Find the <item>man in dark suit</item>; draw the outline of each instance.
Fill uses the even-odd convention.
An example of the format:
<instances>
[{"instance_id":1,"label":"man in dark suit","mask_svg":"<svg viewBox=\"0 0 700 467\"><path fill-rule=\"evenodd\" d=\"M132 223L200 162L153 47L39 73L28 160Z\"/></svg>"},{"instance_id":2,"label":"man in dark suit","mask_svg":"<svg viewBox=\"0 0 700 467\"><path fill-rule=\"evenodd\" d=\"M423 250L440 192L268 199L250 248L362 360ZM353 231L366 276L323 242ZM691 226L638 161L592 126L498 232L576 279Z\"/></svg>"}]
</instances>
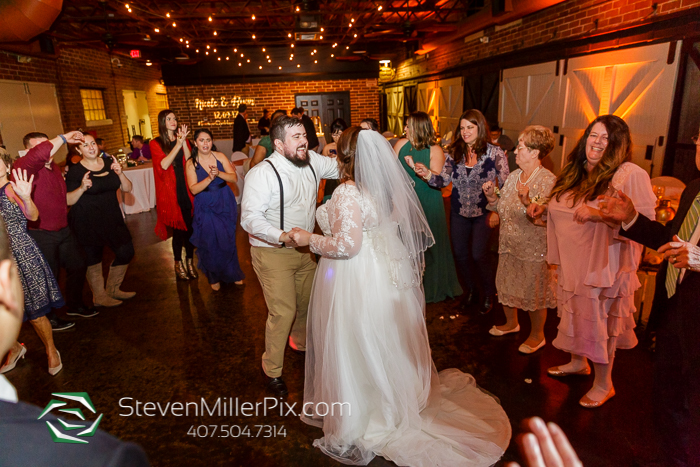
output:
<instances>
[{"instance_id":1,"label":"man in dark suit","mask_svg":"<svg viewBox=\"0 0 700 467\"><path fill-rule=\"evenodd\" d=\"M317 135L315 126L312 119L308 116L304 114L304 108L302 107L295 108L292 111L292 115L300 119L305 129L308 143L308 150L317 151L320 143Z\"/></svg>"},{"instance_id":2,"label":"man in dark suit","mask_svg":"<svg viewBox=\"0 0 700 467\"><path fill-rule=\"evenodd\" d=\"M86 444L55 443L52 439L46 421L53 421L53 426L59 426L54 415L48 414L38 420L43 410L36 406L18 401L16 390L4 375L0 375L0 466L27 467L41 466L66 467L78 466L147 467L149 463L143 450L137 444L124 442L98 429ZM10 348L17 338L23 320L23 294L17 269L13 264L9 248L9 239L4 223L0 217L0 361L2 361ZM50 398L50 392L45 395Z\"/></svg>"},{"instance_id":3,"label":"man in dark suit","mask_svg":"<svg viewBox=\"0 0 700 467\"><path fill-rule=\"evenodd\" d=\"M250 130L247 121L247 104L240 104L238 107L238 114L234 120L233 135L233 152L242 151L250 139Z\"/></svg>"},{"instance_id":4,"label":"man in dark suit","mask_svg":"<svg viewBox=\"0 0 700 467\"><path fill-rule=\"evenodd\" d=\"M670 458L671 465L686 466L700 466L700 247L698 243L700 236L699 220L700 214L700 178L687 184L681 198L678 213L666 226L638 215L630 199L621 192L615 198L605 197L601 200L601 212L605 218L623 223L619 234L661 252L666 260L662 263L657 277L655 294L648 329L656 331L656 355L654 364L653 387L656 424L665 448L663 453ZM696 146L696 164L700 170L700 146Z\"/></svg>"}]
</instances>

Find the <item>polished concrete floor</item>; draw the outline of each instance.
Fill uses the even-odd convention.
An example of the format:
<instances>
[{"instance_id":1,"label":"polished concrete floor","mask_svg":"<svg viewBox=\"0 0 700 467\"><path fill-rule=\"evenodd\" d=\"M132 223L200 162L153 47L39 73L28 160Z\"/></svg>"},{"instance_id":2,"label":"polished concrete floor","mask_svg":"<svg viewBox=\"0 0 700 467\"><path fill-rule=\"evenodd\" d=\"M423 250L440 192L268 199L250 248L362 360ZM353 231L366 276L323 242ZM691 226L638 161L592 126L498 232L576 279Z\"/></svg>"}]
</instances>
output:
<instances>
[{"instance_id":1,"label":"polished concrete floor","mask_svg":"<svg viewBox=\"0 0 700 467\"><path fill-rule=\"evenodd\" d=\"M170 242L160 242L153 232L155 212L128 216L127 220L137 252L122 289L137 292L136 297L118 308L103 309L98 317L78 320L73 330L55 334L56 344L63 358L64 370L56 377L49 376L43 347L28 323L23 327L19 340L28 346L27 358L6 376L17 388L21 400L45 407L53 392L88 392L99 413L106 414L100 426L117 437L142 444L154 466L330 466L339 465L311 446L314 439L321 437L322 431L304 424L297 418L273 413L266 416L177 417L171 414L151 416L124 416L132 410L119 405L135 406L136 402L197 402L204 397L212 406L218 397L253 403L262 401L266 394L260 372L260 357L263 351L266 310L261 288L252 270L246 234L239 229L238 241L240 261L247 278L245 286L226 286L214 294L203 277L191 282L175 282ZM516 349L529 333L529 320L521 314L521 333L494 339L486 331L504 319L498 309L484 317L473 311L459 314L455 301L428 305L427 321L434 361L439 370L454 367L474 375L479 385L499 398L511 421L515 439L523 419L536 414L561 425L586 466L663 466L651 419L650 369L653 355L642 345L632 350L618 352L613 377L618 395L598 410L584 410L577 403L591 385L593 377L575 377L569 380L552 379L545 374L548 367L566 362L568 356L549 345L530 357L519 354ZM304 357L289 350L286 355L284 375L290 390L289 403L301 401L303 391ZM551 311L545 332L549 343L556 335L557 315ZM188 436L203 425L218 425L217 432L205 437ZM254 425L284 427L285 434L264 438L268 428L261 429ZM519 458L516 443L512 442L501 464ZM250 436L229 437L246 425L250 430ZM370 466L395 465L377 457ZM229 425L227 438L220 437L221 425Z\"/></svg>"}]
</instances>

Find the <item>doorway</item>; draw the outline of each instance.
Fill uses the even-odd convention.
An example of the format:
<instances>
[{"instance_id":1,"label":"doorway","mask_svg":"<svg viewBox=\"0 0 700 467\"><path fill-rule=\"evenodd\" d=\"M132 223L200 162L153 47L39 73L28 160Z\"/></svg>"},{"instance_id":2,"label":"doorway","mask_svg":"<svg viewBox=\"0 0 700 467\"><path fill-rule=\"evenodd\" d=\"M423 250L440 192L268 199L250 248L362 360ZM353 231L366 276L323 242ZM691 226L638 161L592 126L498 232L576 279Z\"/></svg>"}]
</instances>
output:
<instances>
[{"instance_id":1,"label":"doorway","mask_svg":"<svg viewBox=\"0 0 700 467\"><path fill-rule=\"evenodd\" d=\"M143 136L145 140L153 137L146 93L143 91L123 90L124 105L126 118L128 141L131 141L132 137L136 135Z\"/></svg>"},{"instance_id":2,"label":"doorway","mask_svg":"<svg viewBox=\"0 0 700 467\"><path fill-rule=\"evenodd\" d=\"M330 127L332 122L338 118L342 118L348 125L352 125L350 109L350 92L335 92L337 93L309 94L299 94L295 96L295 103L297 107L303 107L306 113L314 122L318 136L322 134L325 138L326 143L332 142Z\"/></svg>"}]
</instances>

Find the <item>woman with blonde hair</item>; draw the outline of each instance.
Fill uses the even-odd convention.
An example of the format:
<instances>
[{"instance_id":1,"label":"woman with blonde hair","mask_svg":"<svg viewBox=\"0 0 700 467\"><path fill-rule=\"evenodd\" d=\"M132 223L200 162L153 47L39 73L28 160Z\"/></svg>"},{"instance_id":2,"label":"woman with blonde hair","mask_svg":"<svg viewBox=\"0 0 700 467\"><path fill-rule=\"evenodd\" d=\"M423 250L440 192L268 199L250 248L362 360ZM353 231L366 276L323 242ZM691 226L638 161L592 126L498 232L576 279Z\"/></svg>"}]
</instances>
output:
<instances>
[{"instance_id":1,"label":"woman with blonde hair","mask_svg":"<svg viewBox=\"0 0 700 467\"><path fill-rule=\"evenodd\" d=\"M423 112L414 112L408 118L405 129L406 137L399 140L394 147L394 151L399 155L399 161L414 183L415 190L434 236L435 244L425 252L425 272L423 278L426 303L437 302L460 295L462 291L458 280L454 261L450 247L445 210L441 190L430 186L416 174L413 168L417 162L426 165L439 174L446 160L441 148L436 143L435 132L429 116Z\"/></svg>"},{"instance_id":2,"label":"woman with blonde hair","mask_svg":"<svg viewBox=\"0 0 700 467\"><path fill-rule=\"evenodd\" d=\"M550 376L590 375L589 358L593 363L595 374L593 386L579 403L586 408L599 407L615 395L611 374L616 349L627 349L636 347L634 291L641 286L636 274L643 246L619 235L620 224L604 221L599 211L597 197L620 190L632 200L639 213L654 220L656 200L648 174L638 166L631 162L631 140L629 127L620 117L605 114L592 121L568 157L568 162L555 183L548 206L531 205L528 211L535 218L547 211L547 262L557 266L558 281L557 298L560 321L554 346L571 354L571 362L547 369Z\"/></svg>"},{"instance_id":3,"label":"woman with blonde hair","mask_svg":"<svg viewBox=\"0 0 700 467\"><path fill-rule=\"evenodd\" d=\"M556 307L556 276L546 262L547 241L545 223L532 221L527 215L527 206L534 202L546 202L550 192L556 181L554 174L542 166L541 162L554 148L554 136L548 128L536 125L527 127L520 135L515 149L516 161L519 167L509 175L500 193L496 192L494 183L490 180L483 185L483 190L489 202L487 209L497 212L500 218L499 261L496 277L496 285L499 301L503 306L507 321L504 325L492 327L489 333L497 337L520 331L517 310L527 311L531 322L530 337L518 348L521 353L530 354L545 346L544 329L548 308Z\"/></svg>"}]
</instances>

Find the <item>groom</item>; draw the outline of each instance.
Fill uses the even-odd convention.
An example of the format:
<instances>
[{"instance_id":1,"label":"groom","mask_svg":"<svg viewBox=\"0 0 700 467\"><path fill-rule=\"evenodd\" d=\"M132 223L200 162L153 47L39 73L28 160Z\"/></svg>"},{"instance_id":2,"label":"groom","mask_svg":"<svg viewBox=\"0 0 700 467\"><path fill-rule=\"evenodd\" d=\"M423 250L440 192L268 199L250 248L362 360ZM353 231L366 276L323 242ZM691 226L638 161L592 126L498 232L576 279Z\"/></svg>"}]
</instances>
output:
<instances>
[{"instance_id":1,"label":"groom","mask_svg":"<svg viewBox=\"0 0 700 467\"><path fill-rule=\"evenodd\" d=\"M312 232L315 225L316 198L320 179L335 179L339 178L337 161L307 150L308 144L305 130L301 121L293 117L283 116L274 120L270 136L275 150L268 159L254 167L246 176L246 184L243 195L241 225L249 234L253 267L262 286L268 310L265 337L265 351L262 357L262 368L268 379L267 386L278 397L287 395L288 391L282 377L283 362L287 339L294 350L306 351L306 322L308 305L316 266L313 256L307 247L297 247L289 236L289 232L296 227Z\"/></svg>"}]
</instances>

